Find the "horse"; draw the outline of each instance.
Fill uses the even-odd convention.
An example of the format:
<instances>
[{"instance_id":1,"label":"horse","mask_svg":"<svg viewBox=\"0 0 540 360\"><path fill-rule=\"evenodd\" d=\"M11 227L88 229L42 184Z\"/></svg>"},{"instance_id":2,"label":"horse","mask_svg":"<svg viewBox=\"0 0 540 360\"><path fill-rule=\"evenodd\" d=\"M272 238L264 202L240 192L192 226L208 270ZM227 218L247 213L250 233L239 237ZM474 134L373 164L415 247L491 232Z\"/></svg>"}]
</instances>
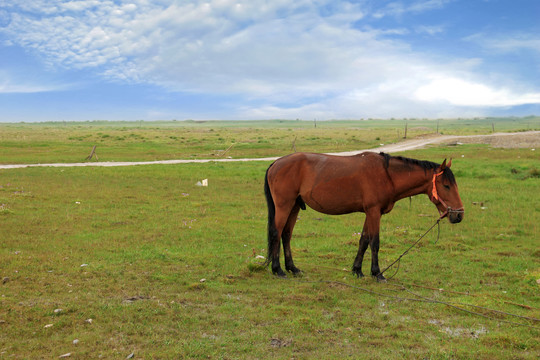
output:
<instances>
[{"instance_id":1,"label":"horse","mask_svg":"<svg viewBox=\"0 0 540 360\"><path fill-rule=\"evenodd\" d=\"M294 265L290 245L292 234L300 209L305 210L307 206L323 214L337 215L359 212L365 213L365 220L359 243L358 252L353 264L352 271L358 278L363 277L362 266L364 255L369 244L371 251L371 274L379 281L387 281L380 270L378 258L380 221L381 216L390 212L398 200L420 194L427 194L438 210L441 219L447 217L450 223L460 223L464 216L464 208L458 192L457 184L451 169L451 159L447 164L446 159L440 164L434 162L390 155L385 153L365 152L351 156L344 156L297 152L278 159L269 166L265 174L264 188L268 209L268 252L265 266L271 265L272 273L280 277L287 277L280 265L280 239L282 240L286 270L297 276L301 271Z\"/></svg>"}]
</instances>

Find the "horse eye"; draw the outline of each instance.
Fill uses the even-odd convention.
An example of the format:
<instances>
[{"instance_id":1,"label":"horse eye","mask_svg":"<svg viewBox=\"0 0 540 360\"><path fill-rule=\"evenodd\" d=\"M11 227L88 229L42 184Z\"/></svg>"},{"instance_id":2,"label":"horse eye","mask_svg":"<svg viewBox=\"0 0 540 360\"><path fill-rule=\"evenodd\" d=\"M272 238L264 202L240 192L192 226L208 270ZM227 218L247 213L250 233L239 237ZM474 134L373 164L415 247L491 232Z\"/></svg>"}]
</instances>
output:
<instances>
[{"instance_id":1,"label":"horse eye","mask_svg":"<svg viewBox=\"0 0 540 360\"><path fill-rule=\"evenodd\" d=\"M448 185L443 185L445 189L450 190L450 186Z\"/></svg>"}]
</instances>

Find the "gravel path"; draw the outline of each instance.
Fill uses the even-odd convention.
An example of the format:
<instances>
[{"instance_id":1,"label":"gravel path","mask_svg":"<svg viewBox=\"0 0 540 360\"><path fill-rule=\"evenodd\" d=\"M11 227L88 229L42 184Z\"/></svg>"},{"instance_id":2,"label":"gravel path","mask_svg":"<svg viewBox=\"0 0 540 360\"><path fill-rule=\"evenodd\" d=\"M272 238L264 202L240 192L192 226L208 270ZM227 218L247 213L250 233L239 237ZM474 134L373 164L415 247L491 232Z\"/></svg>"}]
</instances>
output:
<instances>
[{"instance_id":1,"label":"gravel path","mask_svg":"<svg viewBox=\"0 0 540 360\"><path fill-rule=\"evenodd\" d=\"M486 143L496 147L523 147L540 148L540 131L527 131L529 132L509 133L496 133L488 135L472 135L468 136L438 135L408 140L393 144L385 145L375 148L336 153L330 154L343 156L354 155L366 151L371 151L392 153L421 148L431 144L450 143ZM279 157L265 157L267 158L217 159L187 159L133 162L92 162L70 163L28 164L0 165L0 169L13 169L31 167L72 167L95 166L107 167L162 164L177 164L196 163L219 162L273 161Z\"/></svg>"}]
</instances>

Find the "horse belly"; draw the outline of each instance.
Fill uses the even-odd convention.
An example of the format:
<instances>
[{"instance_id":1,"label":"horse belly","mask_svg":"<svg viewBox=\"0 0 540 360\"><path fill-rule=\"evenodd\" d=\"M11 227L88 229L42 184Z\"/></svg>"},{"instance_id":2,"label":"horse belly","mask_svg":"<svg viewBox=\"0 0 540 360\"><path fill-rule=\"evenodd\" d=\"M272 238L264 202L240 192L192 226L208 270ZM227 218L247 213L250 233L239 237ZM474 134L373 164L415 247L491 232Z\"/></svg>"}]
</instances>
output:
<instances>
[{"instance_id":1,"label":"horse belly","mask_svg":"<svg viewBox=\"0 0 540 360\"><path fill-rule=\"evenodd\" d=\"M363 203L364 203L358 184L354 185L345 181L340 181L339 187L332 183L326 183L320 184L310 189L301 192L301 197L308 206L319 212L332 215L337 215L350 213L364 210Z\"/></svg>"}]
</instances>

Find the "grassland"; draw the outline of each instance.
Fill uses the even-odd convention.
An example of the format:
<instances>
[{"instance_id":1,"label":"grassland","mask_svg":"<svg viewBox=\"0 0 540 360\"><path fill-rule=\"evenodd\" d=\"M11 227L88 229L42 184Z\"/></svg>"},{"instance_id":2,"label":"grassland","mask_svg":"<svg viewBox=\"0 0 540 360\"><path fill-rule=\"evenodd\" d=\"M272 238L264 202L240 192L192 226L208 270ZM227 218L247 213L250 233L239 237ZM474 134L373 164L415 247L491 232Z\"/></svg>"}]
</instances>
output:
<instances>
[{"instance_id":1,"label":"grassland","mask_svg":"<svg viewBox=\"0 0 540 360\"><path fill-rule=\"evenodd\" d=\"M25 124L0 124L0 162L4 164L64 162L80 162L85 160L95 145L99 161L146 161L185 158L189 159L231 157L235 158L276 156L287 154L294 150L303 151L336 152L372 148L382 143L387 144L402 141L407 126L407 138L433 134L438 130L440 134L466 135L490 133L494 131L513 131L540 130L540 117L504 118L433 120L398 120L328 121L320 122L275 120L271 121L253 121L221 122L213 121L125 122L108 122L104 121Z\"/></svg>"},{"instance_id":2,"label":"grassland","mask_svg":"<svg viewBox=\"0 0 540 360\"><path fill-rule=\"evenodd\" d=\"M293 255L305 276L282 281L256 265L255 255L265 255L266 208L261 186L267 162L136 166L123 168L31 168L0 171L0 359L56 358L69 353L71 358L108 358L213 359L313 358L418 359L536 359L540 353L538 322L527 318L540 318L540 251L538 247L540 216L540 162L537 152L530 149L496 149L483 145L460 145L407 152L402 155L436 161L453 156L453 168L466 209L465 220L459 224L442 223L439 241L433 232L401 262L399 272L386 284L378 284L371 278L356 279L350 272L364 215L327 216L308 210L301 213L293 241ZM119 124L2 124L1 163L69 161L86 155L99 138L97 132L111 135L98 145L98 154L116 160L202 156L235 141L233 156L287 154L295 134L298 146L320 151L352 150L352 134L362 145L397 140L395 128L353 129L347 125L317 124L317 130L300 121L303 127L262 125L255 127L196 124L132 124L121 130ZM435 221L438 212L425 196L399 202L393 211L382 219L380 258L383 266L390 263ZM168 145L164 135L176 132L192 140L202 138L201 144ZM441 304L399 299L421 297L450 303L486 316L475 315ZM122 140L110 140L118 132L139 134L140 140ZM462 304L481 306L525 317L519 318ZM208 177L209 187L195 186L196 181ZM263 146L246 140L260 137L268 142ZM458 131L475 133L485 130L480 126ZM69 140L85 134L91 136L86 140ZM155 146L156 154L146 153ZM18 145L24 154L16 155ZM519 326L506 321L530 325Z\"/></svg>"}]
</instances>

